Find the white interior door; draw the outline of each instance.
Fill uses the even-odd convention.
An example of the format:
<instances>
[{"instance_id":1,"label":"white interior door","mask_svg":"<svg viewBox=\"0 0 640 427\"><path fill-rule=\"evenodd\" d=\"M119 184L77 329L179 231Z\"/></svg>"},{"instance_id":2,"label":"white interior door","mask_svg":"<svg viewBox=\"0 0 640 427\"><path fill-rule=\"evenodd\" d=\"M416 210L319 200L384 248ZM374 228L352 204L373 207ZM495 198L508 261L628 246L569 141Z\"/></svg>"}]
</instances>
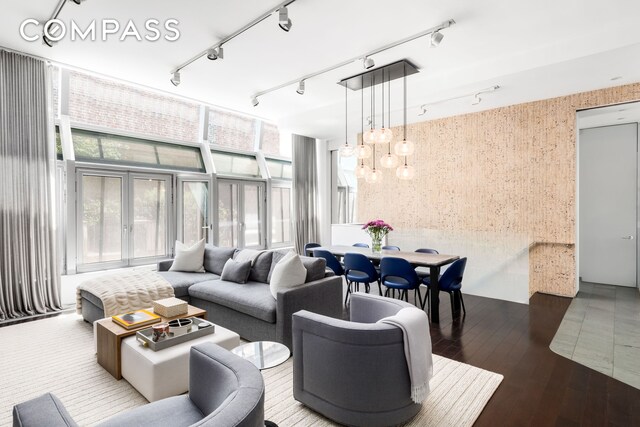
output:
<instances>
[{"instance_id":1,"label":"white interior door","mask_svg":"<svg viewBox=\"0 0 640 427\"><path fill-rule=\"evenodd\" d=\"M583 281L624 286L636 286L637 242L637 203L638 181L637 171L638 157L637 149L638 137L637 123L580 130L579 140L579 273Z\"/></svg>"}]
</instances>

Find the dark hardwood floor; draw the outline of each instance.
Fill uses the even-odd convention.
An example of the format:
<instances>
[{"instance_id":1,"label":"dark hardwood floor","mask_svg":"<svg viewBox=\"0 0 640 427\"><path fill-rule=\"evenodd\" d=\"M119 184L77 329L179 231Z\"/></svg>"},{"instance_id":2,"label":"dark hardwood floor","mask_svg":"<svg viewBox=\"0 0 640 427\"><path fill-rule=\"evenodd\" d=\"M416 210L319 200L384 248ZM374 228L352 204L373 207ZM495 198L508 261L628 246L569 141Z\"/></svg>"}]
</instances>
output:
<instances>
[{"instance_id":1,"label":"dark hardwood floor","mask_svg":"<svg viewBox=\"0 0 640 427\"><path fill-rule=\"evenodd\" d=\"M556 354L549 349L549 345L572 299L540 294L535 294L527 305L468 295L464 296L467 312L466 318L452 319L448 297L445 293L441 298L440 324L431 324L433 353L502 374L504 379L476 422L476 426L640 426L640 391L605 375Z\"/></svg>"}]
</instances>

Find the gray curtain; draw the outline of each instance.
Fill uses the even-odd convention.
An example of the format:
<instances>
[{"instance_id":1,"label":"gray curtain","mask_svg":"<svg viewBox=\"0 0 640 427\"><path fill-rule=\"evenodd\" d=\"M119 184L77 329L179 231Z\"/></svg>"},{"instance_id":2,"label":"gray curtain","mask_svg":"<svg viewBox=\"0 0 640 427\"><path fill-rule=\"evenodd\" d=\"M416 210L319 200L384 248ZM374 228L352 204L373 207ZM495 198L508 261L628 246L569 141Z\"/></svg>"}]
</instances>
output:
<instances>
[{"instance_id":1,"label":"gray curtain","mask_svg":"<svg viewBox=\"0 0 640 427\"><path fill-rule=\"evenodd\" d=\"M294 237L296 252L302 253L305 244L309 242L318 242L319 238L317 213L318 205L318 181L316 161L316 140L305 136L293 135L293 169Z\"/></svg>"},{"instance_id":2,"label":"gray curtain","mask_svg":"<svg viewBox=\"0 0 640 427\"><path fill-rule=\"evenodd\" d=\"M53 155L52 125L49 114L49 89L48 68L44 61L18 54L0 50L0 281L0 320L54 311L61 309L60 294L60 280L56 258L56 247L54 235L53 194L55 165Z\"/></svg>"}]
</instances>

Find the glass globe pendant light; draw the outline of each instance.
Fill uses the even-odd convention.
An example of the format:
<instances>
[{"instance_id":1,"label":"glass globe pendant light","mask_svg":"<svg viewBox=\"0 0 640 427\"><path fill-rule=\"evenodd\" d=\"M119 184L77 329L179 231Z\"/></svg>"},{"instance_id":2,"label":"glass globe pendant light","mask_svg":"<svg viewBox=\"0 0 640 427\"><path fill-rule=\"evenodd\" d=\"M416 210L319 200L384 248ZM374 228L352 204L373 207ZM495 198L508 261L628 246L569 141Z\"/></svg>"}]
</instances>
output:
<instances>
[{"instance_id":1,"label":"glass globe pendant light","mask_svg":"<svg viewBox=\"0 0 640 427\"><path fill-rule=\"evenodd\" d=\"M407 164L407 159L405 156L404 163L404 164L397 168L396 172L396 176L400 179L405 180L412 180L415 175L415 171L414 167Z\"/></svg>"},{"instance_id":2,"label":"glass globe pendant light","mask_svg":"<svg viewBox=\"0 0 640 427\"><path fill-rule=\"evenodd\" d=\"M374 136L375 138L375 143L380 144L388 144L392 141L393 137L393 133L390 127L390 79L389 82L389 97L388 95L389 103L389 120L388 127L385 127L384 112L384 101L385 99L384 94L384 90L385 70L383 70L383 80L381 85L382 93L382 110L381 108L382 116L382 126Z\"/></svg>"},{"instance_id":3,"label":"glass globe pendant light","mask_svg":"<svg viewBox=\"0 0 640 427\"><path fill-rule=\"evenodd\" d=\"M380 165L384 168L390 169L396 167L398 163L398 157L391 153L391 138L387 143L387 153L382 156L380 160ZM391 110L391 103L390 101L391 95L390 78L388 81L388 126L391 126L390 114ZM388 133L391 134L391 129L387 128Z\"/></svg>"},{"instance_id":4,"label":"glass globe pendant light","mask_svg":"<svg viewBox=\"0 0 640 427\"><path fill-rule=\"evenodd\" d=\"M365 180L370 173L370 169L369 166L365 165L363 159L361 159L359 164L358 165L355 170L355 174L356 178L360 179L361 178L365 178Z\"/></svg>"},{"instance_id":5,"label":"glass globe pendant light","mask_svg":"<svg viewBox=\"0 0 640 427\"><path fill-rule=\"evenodd\" d=\"M362 134L363 141L368 144L374 144L378 142L380 130L375 127L375 92L374 88L375 84L375 74L371 74L371 96L370 119L369 124L370 128ZM362 94L364 91L364 86L362 89Z\"/></svg>"},{"instance_id":6,"label":"glass globe pendant light","mask_svg":"<svg viewBox=\"0 0 640 427\"><path fill-rule=\"evenodd\" d=\"M406 157L414 154L415 149L413 142L407 140L407 121L406 117L407 111L406 76L406 69L403 78L404 105L403 130L403 137L402 141L398 141L394 147L396 155L405 157L405 166L406 164Z\"/></svg>"},{"instance_id":7,"label":"glass globe pendant light","mask_svg":"<svg viewBox=\"0 0 640 427\"><path fill-rule=\"evenodd\" d=\"M373 146L372 163L372 167L370 173L366 174L365 181L368 183L374 184L382 182L383 178L383 174L381 169L376 168L376 154L375 145Z\"/></svg>"},{"instance_id":8,"label":"glass globe pendant light","mask_svg":"<svg viewBox=\"0 0 640 427\"><path fill-rule=\"evenodd\" d=\"M340 157L350 157L354 155L354 148L348 144L348 105L347 103L348 99L347 84L345 81L345 141L344 145L340 147L339 152Z\"/></svg>"}]
</instances>

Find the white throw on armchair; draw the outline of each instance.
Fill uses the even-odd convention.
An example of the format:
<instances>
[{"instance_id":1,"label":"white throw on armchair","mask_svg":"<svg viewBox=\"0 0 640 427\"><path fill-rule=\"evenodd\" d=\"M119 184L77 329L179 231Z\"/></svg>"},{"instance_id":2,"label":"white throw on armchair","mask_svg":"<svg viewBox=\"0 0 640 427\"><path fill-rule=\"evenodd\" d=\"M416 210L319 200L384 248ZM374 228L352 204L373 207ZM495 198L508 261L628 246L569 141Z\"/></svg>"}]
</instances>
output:
<instances>
[{"instance_id":1,"label":"white throw on armchair","mask_svg":"<svg viewBox=\"0 0 640 427\"><path fill-rule=\"evenodd\" d=\"M421 310L410 304L398 300L362 293L354 293L351 298L350 313L351 322L332 318L301 310L293 315L293 374L294 398L309 407L329 418L343 424L354 426L384 426L400 424L409 420L420 411L421 405L413 402L411 398L411 380L407 363L402 328L378 321L384 318L394 316L402 309ZM421 361L430 369L431 352ZM430 341L428 325L423 332Z\"/></svg>"}]
</instances>

